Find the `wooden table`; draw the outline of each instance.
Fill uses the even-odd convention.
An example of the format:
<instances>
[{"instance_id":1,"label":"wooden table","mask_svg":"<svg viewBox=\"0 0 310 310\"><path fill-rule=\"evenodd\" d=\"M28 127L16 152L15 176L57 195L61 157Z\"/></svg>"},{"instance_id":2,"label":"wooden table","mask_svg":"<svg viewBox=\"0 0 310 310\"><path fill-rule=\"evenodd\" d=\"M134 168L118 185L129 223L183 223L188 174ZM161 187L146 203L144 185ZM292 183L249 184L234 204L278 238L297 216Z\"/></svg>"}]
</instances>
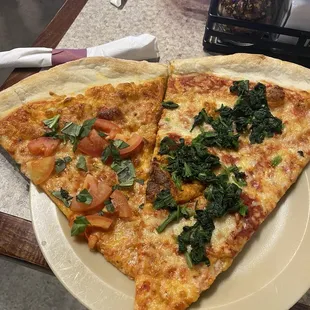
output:
<instances>
[{"instance_id":1,"label":"wooden table","mask_svg":"<svg viewBox=\"0 0 310 310\"><path fill-rule=\"evenodd\" d=\"M0 254L4 256L26 264L30 267L39 269L45 272L52 273L40 250L33 231L31 221L2 212L0 212ZM88 0L67 0L50 23L40 35L32 46L41 47L45 47L56 48L61 40ZM15 69L5 82L0 88L2 90L39 71L39 69ZM297 310L310 310L310 306L300 303L298 303L290 309ZM200 55L204 54L201 51ZM70 46L73 48L76 46Z\"/></svg>"}]
</instances>

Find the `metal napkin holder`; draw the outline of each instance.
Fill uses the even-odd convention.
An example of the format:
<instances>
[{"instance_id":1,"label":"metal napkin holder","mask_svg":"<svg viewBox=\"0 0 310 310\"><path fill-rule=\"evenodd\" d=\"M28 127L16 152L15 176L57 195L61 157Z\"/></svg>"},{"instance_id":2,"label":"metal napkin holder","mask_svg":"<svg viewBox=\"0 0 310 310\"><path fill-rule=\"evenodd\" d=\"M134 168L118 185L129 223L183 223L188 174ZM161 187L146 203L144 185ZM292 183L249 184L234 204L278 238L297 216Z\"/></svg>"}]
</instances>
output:
<instances>
[{"instance_id":1,"label":"metal napkin holder","mask_svg":"<svg viewBox=\"0 0 310 310\"><path fill-rule=\"evenodd\" d=\"M240 52L245 53L266 54L265 55L297 63L310 68L310 32L289 28L259 23L220 16L218 13L218 8L219 0L211 0L203 42L205 51L225 54L238 53ZM257 31L265 34L261 36L252 35L241 33L230 33L226 31L219 25L240 27L244 29ZM283 35L297 38L296 44L280 42L271 38L279 37L279 35Z\"/></svg>"}]
</instances>

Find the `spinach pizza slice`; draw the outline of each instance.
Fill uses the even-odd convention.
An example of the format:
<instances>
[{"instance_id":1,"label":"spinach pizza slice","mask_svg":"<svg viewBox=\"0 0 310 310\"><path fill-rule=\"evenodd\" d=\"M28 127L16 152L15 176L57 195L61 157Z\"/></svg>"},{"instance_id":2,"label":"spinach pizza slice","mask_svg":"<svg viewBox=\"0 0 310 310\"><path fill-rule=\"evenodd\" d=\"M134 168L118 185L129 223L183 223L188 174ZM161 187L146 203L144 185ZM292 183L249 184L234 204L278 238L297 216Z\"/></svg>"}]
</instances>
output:
<instances>
[{"instance_id":1,"label":"spinach pizza slice","mask_svg":"<svg viewBox=\"0 0 310 310\"><path fill-rule=\"evenodd\" d=\"M162 116L159 125L151 172L146 195L148 203L142 215L143 229L139 252L139 273L136 279L136 309L184 309L197 300L202 291L207 290L219 274L227 269L249 239L276 206L279 200L296 180L310 159L310 97L309 70L296 65L259 55L236 54L231 56L221 56L173 61L170 66L170 72Z\"/></svg>"}]
</instances>

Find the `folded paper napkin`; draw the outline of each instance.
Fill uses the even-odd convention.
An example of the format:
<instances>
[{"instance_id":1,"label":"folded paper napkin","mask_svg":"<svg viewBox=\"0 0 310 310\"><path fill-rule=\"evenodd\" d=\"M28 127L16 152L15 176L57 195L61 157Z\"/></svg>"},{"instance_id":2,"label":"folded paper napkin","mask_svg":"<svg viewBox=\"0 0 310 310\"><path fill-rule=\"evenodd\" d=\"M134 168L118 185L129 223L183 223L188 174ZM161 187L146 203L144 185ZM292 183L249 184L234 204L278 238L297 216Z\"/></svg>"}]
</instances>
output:
<instances>
[{"instance_id":1,"label":"folded paper napkin","mask_svg":"<svg viewBox=\"0 0 310 310\"><path fill-rule=\"evenodd\" d=\"M82 49L62 49L40 48L18 48L8 51L0 52L0 68L5 68L9 67L13 68L32 67L49 67L85 57L104 56L134 60L154 60L159 58L159 54L156 37L149 34L143 34L136 36L130 36L98 46Z\"/></svg>"}]
</instances>

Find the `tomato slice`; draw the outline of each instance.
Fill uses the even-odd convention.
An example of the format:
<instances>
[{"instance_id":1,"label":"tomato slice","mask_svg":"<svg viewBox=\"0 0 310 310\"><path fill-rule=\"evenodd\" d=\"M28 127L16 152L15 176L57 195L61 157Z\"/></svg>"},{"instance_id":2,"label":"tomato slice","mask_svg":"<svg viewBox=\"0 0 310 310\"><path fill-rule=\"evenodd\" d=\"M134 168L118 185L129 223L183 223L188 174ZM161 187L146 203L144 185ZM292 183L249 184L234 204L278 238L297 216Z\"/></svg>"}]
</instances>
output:
<instances>
[{"instance_id":1,"label":"tomato slice","mask_svg":"<svg viewBox=\"0 0 310 310\"><path fill-rule=\"evenodd\" d=\"M90 194L93 198L92 204L88 205L77 201L75 196L72 200L71 206L70 207L73 212L84 212L82 213L88 212L94 212L98 211L104 207L104 206L103 202L108 199L112 192L112 188L108 185L102 182L98 184L96 179L92 176L91 175L87 175L84 182L84 188L88 189Z\"/></svg>"},{"instance_id":2,"label":"tomato slice","mask_svg":"<svg viewBox=\"0 0 310 310\"><path fill-rule=\"evenodd\" d=\"M93 157L100 157L102 153L104 148L108 145L107 141L100 137L96 130L92 129L88 137L83 138L79 143L78 145L78 149L83 153L89 155Z\"/></svg>"},{"instance_id":3,"label":"tomato slice","mask_svg":"<svg viewBox=\"0 0 310 310\"><path fill-rule=\"evenodd\" d=\"M94 128L101 131L108 133L110 139L114 139L117 133L119 133L121 130L119 126L112 122L104 119L97 119L94 124Z\"/></svg>"},{"instance_id":4,"label":"tomato slice","mask_svg":"<svg viewBox=\"0 0 310 310\"><path fill-rule=\"evenodd\" d=\"M39 156L49 156L53 154L56 150L59 144L60 144L60 140L51 138L49 137L40 137L29 142L28 144L28 148L31 154Z\"/></svg>"},{"instance_id":5,"label":"tomato slice","mask_svg":"<svg viewBox=\"0 0 310 310\"><path fill-rule=\"evenodd\" d=\"M87 174L83 184L83 188L89 190L89 192L90 192L94 193L98 191L98 183L95 177L94 178L91 174Z\"/></svg>"},{"instance_id":6,"label":"tomato slice","mask_svg":"<svg viewBox=\"0 0 310 310\"><path fill-rule=\"evenodd\" d=\"M27 162L26 167L30 177L34 184L40 184L47 180L53 171L54 170L55 162L55 157L53 156L49 156L51 157L46 157L39 159Z\"/></svg>"},{"instance_id":7,"label":"tomato slice","mask_svg":"<svg viewBox=\"0 0 310 310\"><path fill-rule=\"evenodd\" d=\"M113 219L111 218L106 217L97 215L89 215L85 217L90 223L93 227L98 227L106 230L109 229L113 222Z\"/></svg>"},{"instance_id":8,"label":"tomato slice","mask_svg":"<svg viewBox=\"0 0 310 310\"><path fill-rule=\"evenodd\" d=\"M123 158L127 158L139 152L143 148L144 142L142 137L136 134L133 134L131 138L127 141L127 144L129 144L129 146L120 150L120 156Z\"/></svg>"},{"instance_id":9,"label":"tomato slice","mask_svg":"<svg viewBox=\"0 0 310 310\"><path fill-rule=\"evenodd\" d=\"M132 211L128 203L126 196L119 190L115 190L110 197L114 206L119 213L119 216L122 218L127 218L132 216Z\"/></svg>"}]
</instances>

